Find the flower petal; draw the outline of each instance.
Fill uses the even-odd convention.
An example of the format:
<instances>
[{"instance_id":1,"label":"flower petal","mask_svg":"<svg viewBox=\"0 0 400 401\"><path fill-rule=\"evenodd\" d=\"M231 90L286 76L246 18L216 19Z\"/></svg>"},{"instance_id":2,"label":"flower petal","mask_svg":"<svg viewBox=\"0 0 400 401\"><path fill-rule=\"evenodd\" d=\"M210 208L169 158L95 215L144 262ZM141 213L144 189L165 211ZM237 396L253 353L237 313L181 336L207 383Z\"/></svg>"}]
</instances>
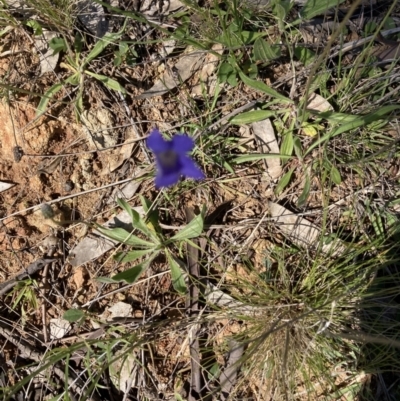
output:
<instances>
[{"instance_id":1,"label":"flower petal","mask_svg":"<svg viewBox=\"0 0 400 401\"><path fill-rule=\"evenodd\" d=\"M201 170L197 165L190 157L185 155L186 156L180 156L181 170L181 172L185 177L190 178L196 179L198 180L206 178L204 174Z\"/></svg>"},{"instance_id":2,"label":"flower petal","mask_svg":"<svg viewBox=\"0 0 400 401\"><path fill-rule=\"evenodd\" d=\"M188 153L189 152L193 150L194 146L194 140L190 137L186 135L182 135L176 134L172 139L172 149L176 152L182 154Z\"/></svg>"},{"instance_id":3,"label":"flower petal","mask_svg":"<svg viewBox=\"0 0 400 401\"><path fill-rule=\"evenodd\" d=\"M156 176L155 181L155 185L157 189L159 189L163 187L167 187L171 186L175 184L179 181L180 175L179 173L175 173L168 174L164 174L158 173Z\"/></svg>"},{"instance_id":4,"label":"flower petal","mask_svg":"<svg viewBox=\"0 0 400 401\"><path fill-rule=\"evenodd\" d=\"M147 146L152 152L157 153L166 151L170 149L171 147L171 142L165 140L159 130L155 128L150 133L149 137L148 137L146 142Z\"/></svg>"}]
</instances>

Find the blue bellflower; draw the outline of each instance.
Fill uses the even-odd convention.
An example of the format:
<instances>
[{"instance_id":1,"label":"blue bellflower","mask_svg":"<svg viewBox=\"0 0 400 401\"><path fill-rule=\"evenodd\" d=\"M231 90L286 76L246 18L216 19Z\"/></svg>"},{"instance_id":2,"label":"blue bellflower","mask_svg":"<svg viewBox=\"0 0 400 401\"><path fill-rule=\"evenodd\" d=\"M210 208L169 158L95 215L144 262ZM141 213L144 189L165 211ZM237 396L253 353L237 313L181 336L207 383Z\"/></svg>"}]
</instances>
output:
<instances>
[{"instance_id":1,"label":"blue bellflower","mask_svg":"<svg viewBox=\"0 0 400 401\"><path fill-rule=\"evenodd\" d=\"M165 140L158 129L153 129L150 134L147 140L147 147L154 153L156 161L157 172L155 180L155 185L157 189L174 185L178 182L181 176L185 176L186 178L201 179L205 178L204 174L196 164L186 153L193 151L194 143L193 139L185 135L176 135L169 141Z\"/></svg>"}]
</instances>

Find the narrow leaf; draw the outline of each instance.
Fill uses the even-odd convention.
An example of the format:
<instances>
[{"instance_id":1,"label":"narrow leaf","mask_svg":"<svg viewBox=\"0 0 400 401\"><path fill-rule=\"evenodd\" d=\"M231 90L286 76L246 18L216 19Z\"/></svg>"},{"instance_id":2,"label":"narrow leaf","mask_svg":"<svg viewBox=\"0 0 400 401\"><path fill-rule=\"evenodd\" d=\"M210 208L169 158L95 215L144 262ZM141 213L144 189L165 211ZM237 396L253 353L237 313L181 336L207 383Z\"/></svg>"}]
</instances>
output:
<instances>
[{"instance_id":1,"label":"narrow leaf","mask_svg":"<svg viewBox=\"0 0 400 401\"><path fill-rule=\"evenodd\" d=\"M103 75L93 73L93 72L86 70L85 72L86 74L91 76L103 83L104 85L110 89L121 92L121 93L126 94L126 91L121 84L120 84L115 80Z\"/></svg>"},{"instance_id":2,"label":"narrow leaf","mask_svg":"<svg viewBox=\"0 0 400 401\"><path fill-rule=\"evenodd\" d=\"M269 95L269 96L277 98L286 103L292 104L294 102L293 101L279 93L262 82L257 80L254 80L246 76L243 72L239 71L239 75L242 81L248 86L256 90L260 91Z\"/></svg>"},{"instance_id":3,"label":"narrow leaf","mask_svg":"<svg viewBox=\"0 0 400 401\"><path fill-rule=\"evenodd\" d=\"M97 41L95 45L88 55L84 61L83 66L85 66L98 56L98 55L102 53L105 48L110 44L113 44L121 38L122 34L122 32L118 32L116 33L108 33L102 37L99 41Z\"/></svg>"},{"instance_id":4,"label":"narrow leaf","mask_svg":"<svg viewBox=\"0 0 400 401\"><path fill-rule=\"evenodd\" d=\"M276 111L264 110L254 110L252 111L243 113L235 116L231 119L229 121L231 124L238 125L248 124L264 120L270 117L274 117L277 113Z\"/></svg>"},{"instance_id":5,"label":"narrow leaf","mask_svg":"<svg viewBox=\"0 0 400 401\"><path fill-rule=\"evenodd\" d=\"M289 183L291 179L294 169L292 168L286 173L284 175L280 180L275 190L275 194L278 195L284 190Z\"/></svg>"},{"instance_id":6,"label":"narrow leaf","mask_svg":"<svg viewBox=\"0 0 400 401\"><path fill-rule=\"evenodd\" d=\"M250 154L239 156L232 160L232 162L238 164L248 162L261 160L266 159L275 158L279 157L283 160L289 160L292 156L289 155L277 154L270 153L266 154L259 153L255 154Z\"/></svg>"},{"instance_id":7,"label":"narrow leaf","mask_svg":"<svg viewBox=\"0 0 400 401\"><path fill-rule=\"evenodd\" d=\"M96 226L96 230L107 237L118 242L133 246L137 246L147 248L151 248L149 249L155 248L156 244L149 241L144 240L130 233L124 229L120 227L116 227L111 229L100 226Z\"/></svg>"},{"instance_id":8,"label":"narrow leaf","mask_svg":"<svg viewBox=\"0 0 400 401\"><path fill-rule=\"evenodd\" d=\"M261 61L268 61L273 60L280 57L281 55L281 50L280 46L268 44L266 40L260 37L255 41L253 50L255 59Z\"/></svg>"},{"instance_id":9,"label":"narrow leaf","mask_svg":"<svg viewBox=\"0 0 400 401\"><path fill-rule=\"evenodd\" d=\"M152 230L147 226L145 221L141 217L138 212L137 212L133 209L131 207L126 201L120 198L117 201L118 205L126 211L129 215L132 221L133 227L137 229L143 233L145 235L150 238L154 240L154 244L158 244L159 240L155 232Z\"/></svg>"},{"instance_id":10,"label":"narrow leaf","mask_svg":"<svg viewBox=\"0 0 400 401\"><path fill-rule=\"evenodd\" d=\"M293 133L290 131L288 131L284 136L284 138L281 145L281 153L287 155L292 155L294 147L294 140Z\"/></svg>"},{"instance_id":11,"label":"narrow leaf","mask_svg":"<svg viewBox=\"0 0 400 401\"><path fill-rule=\"evenodd\" d=\"M197 237L202 233L204 224L204 218L202 214L199 214L193 219L181 230L175 235L170 239L174 241L186 240L188 239Z\"/></svg>"},{"instance_id":12,"label":"narrow leaf","mask_svg":"<svg viewBox=\"0 0 400 401\"><path fill-rule=\"evenodd\" d=\"M340 173L338 169L334 166L332 166L331 169L331 176L332 180L336 185L340 185L342 181Z\"/></svg>"},{"instance_id":13,"label":"narrow leaf","mask_svg":"<svg viewBox=\"0 0 400 401\"><path fill-rule=\"evenodd\" d=\"M310 189L311 185L309 174L307 173L306 175L305 184L302 192L297 202L298 207L300 207L304 206L307 200L310 193Z\"/></svg>"},{"instance_id":14,"label":"narrow leaf","mask_svg":"<svg viewBox=\"0 0 400 401\"><path fill-rule=\"evenodd\" d=\"M127 252L120 252L115 255L114 254L114 259L120 263L124 263L131 262L151 252L153 252L153 249L148 249L146 250L134 250Z\"/></svg>"},{"instance_id":15,"label":"narrow leaf","mask_svg":"<svg viewBox=\"0 0 400 401\"><path fill-rule=\"evenodd\" d=\"M68 309L63 315L63 319L64 319L70 322L76 322L82 319L85 315L85 314L82 310L76 309Z\"/></svg>"},{"instance_id":16,"label":"narrow leaf","mask_svg":"<svg viewBox=\"0 0 400 401\"><path fill-rule=\"evenodd\" d=\"M50 88L46 92L42 97L40 101L36 112L36 116L43 114L46 110L49 102L55 94L63 88L64 84L63 82L54 85Z\"/></svg>"},{"instance_id":17,"label":"narrow leaf","mask_svg":"<svg viewBox=\"0 0 400 401\"><path fill-rule=\"evenodd\" d=\"M146 269L148 267L149 263L148 261L141 263L131 268L112 277L112 281L113 280L117 282L124 281L130 284L131 284L137 281L138 279Z\"/></svg>"},{"instance_id":18,"label":"narrow leaf","mask_svg":"<svg viewBox=\"0 0 400 401\"><path fill-rule=\"evenodd\" d=\"M186 293L187 289L184 277L185 277L179 265L173 256L168 252L166 252L167 257L171 272L172 283L174 288L178 293L182 295Z\"/></svg>"}]
</instances>

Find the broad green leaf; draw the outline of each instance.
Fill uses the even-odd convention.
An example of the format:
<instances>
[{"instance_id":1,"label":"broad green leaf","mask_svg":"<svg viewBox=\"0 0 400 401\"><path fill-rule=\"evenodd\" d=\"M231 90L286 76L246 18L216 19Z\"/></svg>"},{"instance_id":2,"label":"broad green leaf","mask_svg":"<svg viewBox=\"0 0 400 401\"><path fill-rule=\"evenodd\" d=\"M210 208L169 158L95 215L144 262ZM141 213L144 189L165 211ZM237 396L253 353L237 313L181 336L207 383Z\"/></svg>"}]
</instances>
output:
<instances>
[{"instance_id":1,"label":"broad green leaf","mask_svg":"<svg viewBox=\"0 0 400 401\"><path fill-rule=\"evenodd\" d=\"M257 161L265 159L270 159L279 157L283 160L288 160L293 156L281 154L268 153L268 154L257 153L255 154L250 154L239 156L232 160L232 162L237 164L254 161Z\"/></svg>"},{"instance_id":2,"label":"broad green leaf","mask_svg":"<svg viewBox=\"0 0 400 401\"><path fill-rule=\"evenodd\" d=\"M305 184L302 192L297 202L298 207L303 207L305 204L307 200L310 193L310 189L311 185L309 174L307 172L306 177Z\"/></svg>"},{"instance_id":3,"label":"broad green leaf","mask_svg":"<svg viewBox=\"0 0 400 401\"><path fill-rule=\"evenodd\" d=\"M145 261L145 262L139 264L123 272L119 273L111 278L115 282L125 281L126 282L130 284L135 283L149 265L149 261Z\"/></svg>"},{"instance_id":4,"label":"broad green leaf","mask_svg":"<svg viewBox=\"0 0 400 401\"><path fill-rule=\"evenodd\" d=\"M26 25L34 30L34 35L39 36L37 35L42 35L42 27L40 23L36 20L30 20L26 22Z\"/></svg>"},{"instance_id":5,"label":"broad green leaf","mask_svg":"<svg viewBox=\"0 0 400 401\"><path fill-rule=\"evenodd\" d=\"M284 136L281 146L281 153L287 155L292 155L294 146L294 140L293 133L290 131L288 131Z\"/></svg>"},{"instance_id":6,"label":"broad green leaf","mask_svg":"<svg viewBox=\"0 0 400 401\"><path fill-rule=\"evenodd\" d=\"M148 248L152 249L156 247L156 244L142 239L130 233L124 229L120 227L112 228L107 228L100 226L96 226L96 230L109 238L118 242L133 246Z\"/></svg>"},{"instance_id":7,"label":"broad green leaf","mask_svg":"<svg viewBox=\"0 0 400 401\"><path fill-rule=\"evenodd\" d=\"M126 211L129 215L131 219L133 227L137 229L143 233L143 234L152 239L153 239L155 244L159 244L159 240L155 232L149 228L144 220L129 204L129 203L124 200L118 197L117 201L118 205Z\"/></svg>"},{"instance_id":8,"label":"broad green leaf","mask_svg":"<svg viewBox=\"0 0 400 401\"><path fill-rule=\"evenodd\" d=\"M187 292L187 288L186 286L184 273L183 273L181 268L175 259L173 255L171 255L167 250L166 254L170 268L171 272L172 284L174 288L178 293L182 295L186 293Z\"/></svg>"},{"instance_id":9,"label":"broad green leaf","mask_svg":"<svg viewBox=\"0 0 400 401\"><path fill-rule=\"evenodd\" d=\"M312 63L315 59L316 58L315 53L310 49L303 47L297 47L293 50L295 55L299 60L300 62L307 66Z\"/></svg>"},{"instance_id":10,"label":"broad green leaf","mask_svg":"<svg viewBox=\"0 0 400 401\"><path fill-rule=\"evenodd\" d=\"M386 115L395 110L400 109L400 105L390 105L382 107L376 111L366 115L362 115L358 116L355 120L350 123L345 124L340 126L333 131L328 133L320 138L309 147L305 154L306 155L310 153L313 149L326 141L338 135L356 128L367 125L371 123L380 119L385 119Z\"/></svg>"},{"instance_id":11,"label":"broad green leaf","mask_svg":"<svg viewBox=\"0 0 400 401\"><path fill-rule=\"evenodd\" d=\"M281 50L280 46L274 45L270 45L266 40L262 38L259 38L255 41L253 50L255 59L261 61L268 61L273 60L280 57L281 55Z\"/></svg>"},{"instance_id":12,"label":"broad green leaf","mask_svg":"<svg viewBox=\"0 0 400 401\"><path fill-rule=\"evenodd\" d=\"M106 76L98 74L96 74L90 71L86 70L85 73L93 77L104 84L104 85L110 89L121 92L121 93L126 94L126 91L121 84L120 84L115 80Z\"/></svg>"},{"instance_id":13,"label":"broad green leaf","mask_svg":"<svg viewBox=\"0 0 400 401\"><path fill-rule=\"evenodd\" d=\"M68 309L63 315L63 319L64 319L70 322L76 322L82 319L85 315L85 314L82 310L76 309Z\"/></svg>"},{"instance_id":14,"label":"broad green leaf","mask_svg":"<svg viewBox=\"0 0 400 401\"><path fill-rule=\"evenodd\" d=\"M149 253L155 251L152 249L147 249L145 250L134 250L127 252L119 252L115 255L114 256L114 260L115 260L121 263L131 262Z\"/></svg>"},{"instance_id":15,"label":"broad green leaf","mask_svg":"<svg viewBox=\"0 0 400 401\"><path fill-rule=\"evenodd\" d=\"M310 19L318 15L323 15L331 8L336 7L340 4L346 0L307 0L301 9L300 14L302 18L306 19Z\"/></svg>"},{"instance_id":16,"label":"broad green leaf","mask_svg":"<svg viewBox=\"0 0 400 401\"><path fill-rule=\"evenodd\" d=\"M278 195L284 190L289 183L291 179L294 169L295 168L292 168L286 173L284 175L280 180L278 184L275 189L275 194Z\"/></svg>"},{"instance_id":17,"label":"broad green leaf","mask_svg":"<svg viewBox=\"0 0 400 401\"><path fill-rule=\"evenodd\" d=\"M243 72L239 71L239 75L242 81L248 86L256 90L260 91L278 99L286 103L292 104L294 102L293 101L286 97L282 95L273 89L268 86L264 83L260 81L251 79L244 74Z\"/></svg>"},{"instance_id":18,"label":"broad green leaf","mask_svg":"<svg viewBox=\"0 0 400 401\"><path fill-rule=\"evenodd\" d=\"M114 44L121 38L122 34L121 30L120 32L114 33L108 33L101 38L101 39L97 41L95 45L86 58L83 63L83 68L100 54L101 54L106 47L110 44Z\"/></svg>"},{"instance_id":19,"label":"broad green leaf","mask_svg":"<svg viewBox=\"0 0 400 401\"><path fill-rule=\"evenodd\" d=\"M55 52L52 54L56 54L62 51L66 51L68 48L68 47L65 40L62 38L52 38L49 42L49 47Z\"/></svg>"},{"instance_id":20,"label":"broad green leaf","mask_svg":"<svg viewBox=\"0 0 400 401\"><path fill-rule=\"evenodd\" d=\"M38 116L42 114L46 111L48 103L56 93L62 89L64 85L64 82L61 82L54 85L50 88L46 92L42 97L40 101L36 112L36 116Z\"/></svg>"},{"instance_id":21,"label":"broad green leaf","mask_svg":"<svg viewBox=\"0 0 400 401\"><path fill-rule=\"evenodd\" d=\"M173 241L179 241L197 237L202 233L204 224L204 218L202 214L202 213L193 218L182 230L181 230L170 239Z\"/></svg>"},{"instance_id":22,"label":"broad green leaf","mask_svg":"<svg viewBox=\"0 0 400 401\"><path fill-rule=\"evenodd\" d=\"M332 165L331 170L331 176L332 180L336 185L340 185L342 181L341 176L339 171L336 167Z\"/></svg>"},{"instance_id":23,"label":"broad green leaf","mask_svg":"<svg viewBox=\"0 0 400 401\"><path fill-rule=\"evenodd\" d=\"M274 117L277 113L276 111L264 110L254 110L252 111L243 113L235 116L231 119L228 121L232 124L236 125L249 124L255 122L261 121L270 117Z\"/></svg>"}]
</instances>

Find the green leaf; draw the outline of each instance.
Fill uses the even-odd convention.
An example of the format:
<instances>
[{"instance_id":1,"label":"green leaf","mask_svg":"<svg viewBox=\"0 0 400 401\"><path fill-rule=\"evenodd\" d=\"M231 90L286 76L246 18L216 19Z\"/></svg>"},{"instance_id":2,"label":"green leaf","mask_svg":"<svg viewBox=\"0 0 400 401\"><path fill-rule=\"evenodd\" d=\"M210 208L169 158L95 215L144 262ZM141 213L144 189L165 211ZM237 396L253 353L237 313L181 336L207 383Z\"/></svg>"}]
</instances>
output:
<instances>
[{"instance_id":1,"label":"green leaf","mask_svg":"<svg viewBox=\"0 0 400 401\"><path fill-rule=\"evenodd\" d=\"M62 38L52 38L49 42L49 47L54 51L53 55L58 53L62 51L66 51L68 48L68 47L65 40Z\"/></svg>"},{"instance_id":2,"label":"green leaf","mask_svg":"<svg viewBox=\"0 0 400 401\"><path fill-rule=\"evenodd\" d=\"M302 192L297 202L298 207L303 207L305 204L307 200L310 193L310 189L311 185L309 174L307 172L306 177L305 184Z\"/></svg>"},{"instance_id":3,"label":"green leaf","mask_svg":"<svg viewBox=\"0 0 400 401\"><path fill-rule=\"evenodd\" d=\"M248 162L257 161L265 159L270 159L279 157L283 160L288 160L293 157L289 155L279 154L269 153L267 154L258 153L254 154L250 154L239 156L232 160L232 162L238 164Z\"/></svg>"},{"instance_id":4,"label":"green leaf","mask_svg":"<svg viewBox=\"0 0 400 401\"><path fill-rule=\"evenodd\" d=\"M300 139L299 140L298 136L294 136L293 141L294 149L295 153L298 158L302 158L303 154L303 151Z\"/></svg>"},{"instance_id":5,"label":"green leaf","mask_svg":"<svg viewBox=\"0 0 400 401\"><path fill-rule=\"evenodd\" d=\"M301 17L305 19L310 19L318 15L322 15L326 13L330 8L336 7L340 4L346 0L307 0L303 6L300 13Z\"/></svg>"},{"instance_id":6,"label":"green leaf","mask_svg":"<svg viewBox=\"0 0 400 401\"><path fill-rule=\"evenodd\" d=\"M86 70L85 69L85 73L93 77L104 84L104 85L110 89L126 94L126 91L121 84L120 84L115 80L106 76L98 74L96 74L90 71Z\"/></svg>"},{"instance_id":7,"label":"green leaf","mask_svg":"<svg viewBox=\"0 0 400 401\"><path fill-rule=\"evenodd\" d=\"M193 219L181 230L170 239L173 241L179 241L197 237L202 233L204 224L204 218L202 213L193 218Z\"/></svg>"},{"instance_id":8,"label":"green leaf","mask_svg":"<svg viewBox=\"0 0 400 401\"><path fill-rule=\"evenodd\" d=\"M120 32L114 33L108 33L101 38L101 39L97 41L95 45L88 55L84 61L82 66L83 68L100 54L101 54L106 47L110 44L114 44L121 38L122 34L122 29Z\"/></svg>"},{"instance_id":9,"label":"green leaf","mask_svg":"<svg viewBox=\"0 0 400 401\"><path fill-rule=\"evenodd\" d=\"M85 313L81 310L77 309L68 309L63 315L63 319L64 319L70 322L75 322L79 321L85 317Z\"/></svg>"},{"instance_id":10,"label":"green leaf","mask_svg":"<svg viewBox=\"0 0 400 401\"><path fill-rule=\"evenodd\" d=\"M266 40L262 38L259 38L255 41L253 50L255 59L261 61L268 61L273 60L280 57L281 55L281 50L280 46L268 44Z\"/></svg>"},{"instance_id":11,"label":"green leaf","mask_svg":"<svg viewBox=\"0 0 400 401\"><path fill-rule=\"evenodd\" d=\"M316 53L311 50L307 48L303 47L297 47L293 50L295 55L299 60L300 62L307 66L312 63L315 59L316 58L315 54Z\"/></svg>"},{"instance_id":12,"label":"green leaf","mask_svg":"<svg viewBox=\"0 0 400 401\"><path fill-rule=\"evenodd\" d=\"M285 135L284 136L281 146L281 153L287 155L292 155L294 147L294 139L293 134L291 131L287 131Z\"/></svg>"},{"instance_id":13,"label":"green leaf","mask_svg":"<svg viewBox=\"0 0 400 401\"><path fill-rule=\"evenodd\" d=\"M171 272L172 284L174 288L178 293L182 295L186 293L187 289L185 281L185 276L177 261L175 259L173 255L172 255L168 252L166 252L166 254L170 268Z\"/></svg>"},{"instance_id":14,"label":"green leaf","mask_svg":"<svg viewBox=\"0 0 400 401\"><path fill-rule=\"evenodd\" d=\"M143 218L140 217L139 213L132 208L129 204L129 203L124 200L118 197L117 201L118 205L126 211L129 215L131 219L133 227L137 229L143 233L145 235L150 238L154 240L154 244L159 244L159 240L155 232L149 228Z\"/></svg>"},{"instance_id":15,"label":"green leaf","mask_svg":"<svg viewBox=\"0 0 400 401\"><path fill-rule=\"evenodd\" d=\"M291 179L294 169L295 168L292 168L286 173L284 175L280 180L275 189L275 194L278 196L286 187L289 183Z\"/></svg>"},{"instance_id":16,"label":"green leaf","mask_svg":"<svg viewBox=\"0 0 400 401\"><path fill-rule=\"evenodd\" d=\"M34 35L38 36L43 34L41 33L43 33L41 24L36 20L30 20L26 22L26 24L27 26L32 28L34 32Z\"/></svg>"},{"instance_id":17,"label":"green leaf","mask_svg":"<svg viewBox=\"0 0 400 401\"><path fill-rule=\"evenodd\" d=\"M336 185L340 185L342 181L341 176L339 171L336 167L332 165L331 170L331 176L332 180Z\"/></svg>"},{"instance_id":18,"label":"green leaf","mask_svg":"<svg viewBox=\"0 0 400 401\"><path fill-rule=\"evenodd\" d=\"M156 247L157 244L144 240L130 233L124 229L120 227L111 228L107 228L100 226L96 226L96 231L98 231L102 234L109 238L118 242L133 246L148 248L152 249Z\"/></svg>"},{"instance_id":19,"label":"green leaf","mask_svg":"<svg viewBox=\"0 0 400 401\"><path fill-rule=\"evenodd\" d=\"M126 282L130 284L131 284L137 281L138 279L146 269L150 263L147 261L144 262L139 264L123 272L119 273L111 278L115 282L125 281Z\"/></svg>"},{"instance_id":20,"label":"green leaf","mask_svg":"<svg viewBox=\"0 0 400 401\"><path fill-rule=\"evenodd\" d=\"M291 104L293 103L293 101L282 95L262 82L260 81L251 79L245 75L242 71L239 71L239 75L242 81L248 86L256 90L260 91L269 95L269 96L277 98L286 103Z\"/></svg>"},{"instance_id":21,"label":"green leaf","mask_svg":"<svg viewBox=\"0 0 400 401\"><path fill-rule=\"evenodd\" d=\"M113 280L112 278L106 277L96 277L95 280L101 283L108 284L114 284L118 282L118 281Z\"/></svg>"},{"instance_id":22,"label":"green leaf","mask_svg":"<svg viewBox=\"0 0 400 401\"><path fill-rule=\"evenodd\" d=\"M228 121L232 124L237 125L248 124L259 121L275 116L277 113L276 111L264 110L252 110L254 111L245 112L241 114L235 116L231 119Z\"/></svg>"},{"instance_id":23,"label":"green leaf","mask_svg":"<svg viewBox=\"0 0 400 401\"><path fill-rule=\"evenodd\" d=\"M42 97L40 101L36 112L36 116L38 116L42 114L46 111L48 103L56 93L62 89L64 85L64 82L61 82L54 85L46 91L46 92Z\"/></svg>"},{"instance_id":24,"label":"green leaf","mask_svg":"<svg viewBox=\"0 0 400 401\"><path fill-rule=\"evenodd\" d=\"M152 249L148 249L144 250L134 250L127 252L119 252L113 256L114 260L119 261L117 262L124 263L131 262L149 253L155 251Z\"/></svg>"}]
</instances>

